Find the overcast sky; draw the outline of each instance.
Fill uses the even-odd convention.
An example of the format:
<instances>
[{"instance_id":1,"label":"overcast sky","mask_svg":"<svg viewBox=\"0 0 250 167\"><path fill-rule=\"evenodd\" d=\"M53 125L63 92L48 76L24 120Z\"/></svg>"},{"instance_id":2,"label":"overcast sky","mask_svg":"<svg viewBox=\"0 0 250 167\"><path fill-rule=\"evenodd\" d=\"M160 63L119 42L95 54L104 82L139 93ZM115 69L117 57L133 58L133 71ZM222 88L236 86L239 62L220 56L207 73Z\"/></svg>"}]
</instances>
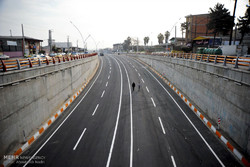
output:
<instances>
[{"instance_id":1,"label":"overcast sky","mask_svg":"<svg viewBox=\"0 0 250 167\"><path fill-rule=\"evenodd\" d=\"M149 44L157 44L157 36L160 32L164 34L167 30L171 32L171 37L175 35L173 26L177 24L177 37L181 37L180 28L180 23L185 22L185 16L192 14L204 14L209 12L209 8L215 6L217 2L224 4L227 9L233 14L234 0L0 0L0 35L10 35L10 29L13 36L22 35L21 24L24 24L24 34L27 36L44 40L43 46L47 45L48 33L49 28L53 30L52 37L57 42L67 42L67 35L75 47L78 39L79 47L83 47L83 41L78 31L70 22L71 21L81 32L84 39L91 35L87 40L88 49L95 49L97 43L99 48L112 47L114 43L122 43L128 36L139 39L141 44L143 44L143 37L148 36L151 38ZM243 16L246 10L246 5L249 4L249 0L238 0L236 12L236 17Z\"/></svg>"}]
</instances>

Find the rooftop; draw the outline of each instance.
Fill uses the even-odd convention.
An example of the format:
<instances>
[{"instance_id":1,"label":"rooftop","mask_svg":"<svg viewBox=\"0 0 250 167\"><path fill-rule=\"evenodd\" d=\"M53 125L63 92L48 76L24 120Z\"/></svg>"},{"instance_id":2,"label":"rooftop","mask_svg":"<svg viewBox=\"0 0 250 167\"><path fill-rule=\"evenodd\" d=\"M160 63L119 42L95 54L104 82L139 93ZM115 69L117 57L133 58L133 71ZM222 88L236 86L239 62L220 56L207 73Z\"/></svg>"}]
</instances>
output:
<instances>
[{"instance_id":1,"label":"rooftop","mask_svg":"<svg viewBox=\"0 0 250 167\"><path fill-rule=\"evenodd\" d=\"M24 36L0 36L0 39L7 39L12 40L10 39L14 40L23 39L23 37ZM42 42L43 40L38 39L25 36L24 37L27 41L28 40L38 41Z\"/></svg>"}]
</instances>

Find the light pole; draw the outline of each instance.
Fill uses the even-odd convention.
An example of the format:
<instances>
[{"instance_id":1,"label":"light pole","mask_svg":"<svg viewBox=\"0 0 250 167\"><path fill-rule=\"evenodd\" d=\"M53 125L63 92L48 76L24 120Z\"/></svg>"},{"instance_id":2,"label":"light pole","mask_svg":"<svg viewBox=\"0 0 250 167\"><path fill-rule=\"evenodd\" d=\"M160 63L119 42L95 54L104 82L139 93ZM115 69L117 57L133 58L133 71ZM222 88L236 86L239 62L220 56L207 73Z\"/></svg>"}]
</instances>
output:
<instances>
[{"instance_id":1,"label":"light pole","mask_svg":"<svg viewBox=\"0 0 250 167\"><path fill-rule=\"evenodd\" d=\"M87 38L86 36L86 39L84 41L86 49L87 49L86 43L87 39L92 35L89 34Z\"/></svg>"},{"instance_id":2,"label":"light pole","mask_svg":"<svg viewBox=\"0 0 250 167\"><path fill-rule=\"evenodd\" d=\"M69 22L77 29L81 36L83 43L83 49L84 47L85 42L81 32L80 31L73 23L72 21Z\"/></svg>"}]
</instances>

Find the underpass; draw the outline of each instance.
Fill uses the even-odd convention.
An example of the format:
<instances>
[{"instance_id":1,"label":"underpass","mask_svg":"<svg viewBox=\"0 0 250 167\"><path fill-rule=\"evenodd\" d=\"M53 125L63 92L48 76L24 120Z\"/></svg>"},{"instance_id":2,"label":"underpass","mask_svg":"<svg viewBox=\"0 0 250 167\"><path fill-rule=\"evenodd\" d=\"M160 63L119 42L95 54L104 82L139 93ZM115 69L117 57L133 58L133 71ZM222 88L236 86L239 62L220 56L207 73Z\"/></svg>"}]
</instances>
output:
<instances>
[{"instance_id":1,"label":"underpass","mask_svg":"<svg viewBox=\"0 0 250 167\"><path fill-rule=\"evenodd\" d=\"M83 92L66 110L65 114L55 121L48 130L25 152L21 156L31 157L23 163L17 161L11 166L32 166L35 161L34 157L44 157L44 163L40 164L42 166L239 166L241 165L231 153L226 148L210 131L184 102L169 88L165 82L151 71L148 67L136 60L126 56L118 56L108 55L101 58L100 67L95 76ZM132 91L130 86L133 81L136 85L135 91ZM138 86L139 82L141 86L139 91Z\"/></svg>"}]
</instances>

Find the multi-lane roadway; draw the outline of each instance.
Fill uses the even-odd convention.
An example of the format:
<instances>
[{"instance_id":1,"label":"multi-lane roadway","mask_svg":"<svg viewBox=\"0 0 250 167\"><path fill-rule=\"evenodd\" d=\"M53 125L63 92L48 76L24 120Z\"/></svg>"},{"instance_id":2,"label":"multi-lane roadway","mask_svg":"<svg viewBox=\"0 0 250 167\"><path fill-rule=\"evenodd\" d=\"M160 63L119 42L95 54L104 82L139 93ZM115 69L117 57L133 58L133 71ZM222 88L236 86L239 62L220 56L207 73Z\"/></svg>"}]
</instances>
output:
<instances>
[{"instance_id":1,"label":"multi-lane roadway","mask_svg":"<svg viewBox=\"0 0 250 167\"><path fill-rule=\"evenodd\" d=\"M106 55L100 57L100 66L95 76L80 96L67 109L51 126L27 151L22 154L23 160L16 161L12 166L48 166L97 167L133 167L142 167L209 166L242 166L227 149L178 96L156 75L145 66L138 61L130 57L123 55ZM133 82L136 84L134 92L131 86Z\"/></svg>"}]
</instances>

